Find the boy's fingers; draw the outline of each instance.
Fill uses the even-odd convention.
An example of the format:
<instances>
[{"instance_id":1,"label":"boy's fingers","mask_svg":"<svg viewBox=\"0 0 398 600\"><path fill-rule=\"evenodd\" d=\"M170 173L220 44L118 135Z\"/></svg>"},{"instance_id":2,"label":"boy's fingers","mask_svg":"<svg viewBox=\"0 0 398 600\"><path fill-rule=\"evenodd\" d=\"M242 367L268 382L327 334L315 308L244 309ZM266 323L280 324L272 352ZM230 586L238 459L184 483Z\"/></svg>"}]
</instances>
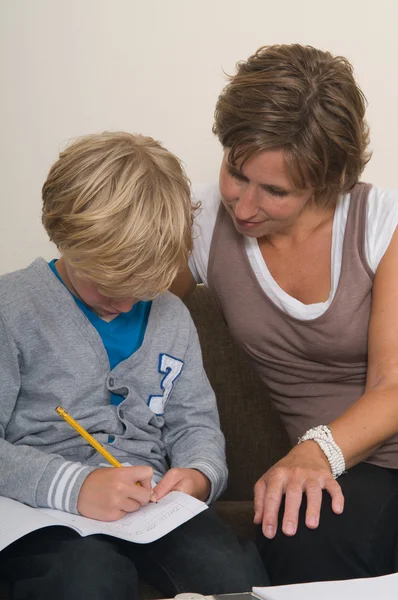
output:
<instances>
[{"instance_id":1,"label":"boy's fingers","mask_svg":"<svg viewBox=\"0 0 398 600\"><path fill-rule=\"evenodd\" d=\"M122 467L123 470L131 472L133 477L138 480L139 479L147 479L152 477L153 475L153 469L151 466L147 466L141 465L143 466L130 466Z\"/></svg>"},{"instance_id":2,"label":"boy's fingers","mask_svg":"<svg viewBox=\"0 0 398 600\"><path fill-rule=\"evenodd\" d=\"M128 495L127 500L134 501L132 502L137 502L141 505L145 505L149 503L151 499L152 489L147 489L134 483L130 485L129 490L127 493Z\"/></svg>"},{"instance_id":3,"label":"boy's fingers","mask_svg":"<svg viewBox=\"0 0 398 600\"><path fill-rule=\"evenodd\" d=\"M129 513L137 511L141 506L140 502L134 499L130 498L126 498L121 504L120 509L124 511L125 513Z\"/></svg>"},{"instance_id":4,"label":"boy's fingers","mask_svg":"<svg viewBox=\"0 0 398 600\"><path fill-rule=\"evenodd\" d=\"M140 485L146 490L152 493L152 476L151 478L139 480Z\"/></svg>"},{"instance_id":5,"label":"boy's fingers","mask_svg":"<svg viewBox=\"0 0 398 600\"><path fill-rule=\"evenodd\" d=\"M163 497L173 489L173 486L171 482L167 481L166 482L162 479L155 487L153 490L153 494L156 499L156 500L160 500Z\"/></svg>"},{"instance_id":6,"label":"boy's fingers","mask_svg":"<svg viewBox=\"0 0 398 600\"><path fill-rule=\"evenodd\" d=\"M175 471L169 470L164 476L155 487L153 490L156 500L159 500L175 488L179 480Z\"/></svg>"},{"instance_id":7,"label":"boy's fingers","mask_svg":"<svg viewBox=\"0 0 398 600\"><path fill-rule=\"evenodd\" d=\"M133 467L125 467L125 469L129 471L132 479L134 483L140 483L141 486L148 491L152 491L152 486L151 484L153 476L153 468L146 466L135 466Z\"/></svg>"},{"instance_id":8,"label":"boy's fingers","mask_svg":"<svg viewBox=\"0 0 398 600\"><path fill-rule=\"evenodd\" d=\"M194 486L192 480L186 479L181 479L173 488L173 490L183 492L189 495L192 495L194 491Z\"/></svg>"}]
</instances>

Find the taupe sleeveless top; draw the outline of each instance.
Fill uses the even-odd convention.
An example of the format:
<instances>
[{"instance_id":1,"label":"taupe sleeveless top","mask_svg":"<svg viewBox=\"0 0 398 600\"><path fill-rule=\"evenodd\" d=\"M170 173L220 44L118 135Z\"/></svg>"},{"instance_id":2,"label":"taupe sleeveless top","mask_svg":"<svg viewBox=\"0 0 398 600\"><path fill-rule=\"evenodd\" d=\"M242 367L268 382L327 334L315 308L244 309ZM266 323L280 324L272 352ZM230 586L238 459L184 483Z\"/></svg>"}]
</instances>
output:
<instances>
[{"instance_id":1,"label":"taupe sleeveless top","mask_svg":"<svg viewBox=\"0 0 398 600\"><path fill-rule=\"evenodd\" d=\"M221 203L211 243L208 270L208 285L217 301L232 335L248 355L269 391L270 398L282 419L292 443L308 429L317 425L330 423L358 399L363 394L366 382L368 327L370 315L373 275L365 255L365 231L368 195L371 185L360 183L352 190L344 240L340 279L332 303L322 315L314 319L303 321L284 313L263 291L253 271L246 253L244 237L236 231L232 220ZM398 467L398 434L381 446L367 461L381 466Z\"/></svg>"}]
</instances>

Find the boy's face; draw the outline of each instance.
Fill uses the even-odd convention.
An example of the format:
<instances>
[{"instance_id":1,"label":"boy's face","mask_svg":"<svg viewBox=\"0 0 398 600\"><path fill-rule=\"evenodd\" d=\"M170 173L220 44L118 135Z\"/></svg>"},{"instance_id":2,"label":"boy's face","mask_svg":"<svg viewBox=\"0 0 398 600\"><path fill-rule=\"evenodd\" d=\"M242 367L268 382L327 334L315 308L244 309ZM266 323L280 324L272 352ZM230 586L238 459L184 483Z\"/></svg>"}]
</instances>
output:
<instances>
[{"instance_id":1,"label":"boy's face","mask_svg":"<svg viewBox=\"0 0 398 600\"><path fill-rule=\"evenodd\" d=\"M137 301L135 298L117 299L112 299L101 294L97 289L95 284L78 276L72 267L68 263L62 256L56 263L57 270L61 278L69 289L92 310L99 316L106 321L110 321L116 317L121 313L125 313L129 312Z\"/></svg>"}]
</instances>

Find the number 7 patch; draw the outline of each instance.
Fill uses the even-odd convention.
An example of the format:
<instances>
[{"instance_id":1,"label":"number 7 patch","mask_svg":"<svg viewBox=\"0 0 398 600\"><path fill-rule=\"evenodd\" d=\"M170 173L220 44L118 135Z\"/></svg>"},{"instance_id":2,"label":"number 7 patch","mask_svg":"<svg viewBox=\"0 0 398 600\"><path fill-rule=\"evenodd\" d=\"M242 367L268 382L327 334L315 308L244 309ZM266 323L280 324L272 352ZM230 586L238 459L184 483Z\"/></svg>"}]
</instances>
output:
<instances>
[{"instance_id":1,"label":"number 7 patch","mask_svg":"<svg viewBox=\"0 0 398 600\"><path fill-rule=\"evenodd\" d=\"M180 374L184 365L184 362L169 355L165 354L160 354L159 357L158 371L164 375L160 383L160 386L163 392L162 395L151 395L148 400L148 407L158 416L163 415L165 407L174 385L174 383Z\"/></svg>"}]
</instances>

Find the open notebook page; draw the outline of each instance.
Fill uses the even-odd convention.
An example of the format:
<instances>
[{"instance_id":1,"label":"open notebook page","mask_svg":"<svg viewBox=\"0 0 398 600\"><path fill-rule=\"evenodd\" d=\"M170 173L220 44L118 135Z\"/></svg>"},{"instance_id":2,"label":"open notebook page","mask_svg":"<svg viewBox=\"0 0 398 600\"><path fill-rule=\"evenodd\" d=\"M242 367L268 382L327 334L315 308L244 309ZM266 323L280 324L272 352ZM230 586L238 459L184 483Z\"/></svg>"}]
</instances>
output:
<instances>
[{"instance_id":1,"label":"open notebook page","mask_svg":"<svg viewBox=\"0 0 398 600\"><path fill-rule=\"evenodd\" d=\"M117 521L111 522L103 522L85 518L81 516L49 509L41 509L45 514L56 517L60 522L71 526L77 530L83 535L97 534L102 533L137 543L149 543L165 535L180 525L208 508L206 504L184 493L175 491L169 493L157 503L151 503Z\"/></svg>"},{"instance_id":2,"label":"open notebook page","mask_svg":"<svg viewBox=\"0 0 398 600\"><path fill-rule=\"evenodd\" d=\"M0 551L13 542L31 532L44 527L54 525L54 520L37 509L32 508L9 498L0 497Z\"/></svg>"},{"instance_id":3,"label":"open notebook page","mask_svg":"<svg viewBox=\"0 0 398 600\"><path fill-rule=\"evenodd\" d=\"M83 536L102 533L137 543L148 543L160 538L201 512L207 509L206 504L181 492L171 492L157 503L151 503L135 512L127 515L118 521L110 522L104 522L91 519L57 510L33 508L8 498L0 497L0 550L28 533L47 526L64 525L74 529Z\"/></svg>"},{"instance_id":4,"label":"open notebook page","mask_svg":"<svg viewBox=\"0 0 398 600\"><path fill-rule=\"evenodd\" d=\"M319 582L291 585L260 588L256 587L253 588L253 593L263 600L351 600L355 599L362 600L397 600L398 596L398 573L381 577L361 579L354 579L342 581Z\"/></svg>"}]
</instances>

